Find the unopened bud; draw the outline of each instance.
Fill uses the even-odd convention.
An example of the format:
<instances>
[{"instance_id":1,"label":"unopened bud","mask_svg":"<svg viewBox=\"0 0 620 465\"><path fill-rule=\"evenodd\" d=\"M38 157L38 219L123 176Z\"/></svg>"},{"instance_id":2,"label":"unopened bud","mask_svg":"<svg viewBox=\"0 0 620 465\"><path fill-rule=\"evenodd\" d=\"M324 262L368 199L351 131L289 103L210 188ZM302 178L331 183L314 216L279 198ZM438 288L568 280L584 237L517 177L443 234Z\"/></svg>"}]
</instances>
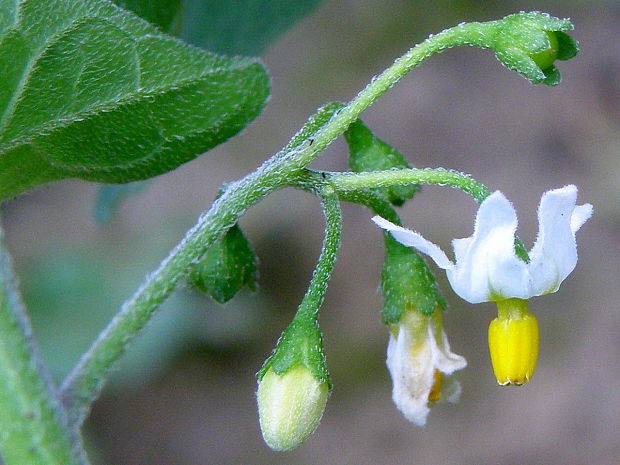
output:
<instances>
[{"instance_id":1,"label":"unopened bud","mask_svg":"<svg viewBox=\"0 0 620 465\"><path fill-rule=\"evenodd\" d=\"M300 364L282 374L277 374L271 367L266 371L259 383L257 395L260 424L264 440L271 449L278 451L285 451L293 449L302 444L317 428L323 413L329 393L328 383L318 381L308 368L304 364Z\"/></svg>"},{"instance_id":2,"label":"unopened bud","mask_svg":"<svg viewBox=\"0 0 620 465\"><path fill-rule=\"evenodd\" d=\"M545 31L545 34L549 42L549 47L541 52L535 53L529 55L532 60L537 64L540 69L544 70L550 68L554 63L558 56L559 43L555 32Z\"/></svg>"},{"instance_id":3,"label":"unopened bud","mask_svg":"<svg viewBox=\"0 0 620 465\"><path fill-rule=\"evenodd\" d=\"M573 58L578 52L578 44L564 31L570 31L573 27L569 20L556 18L540 12L516 13L494 23L497 27L493 46L500 61L509 68L520 73L534 83L540 83L548 85L557 85L560 81L560 73L554 65L556 60L567 60Z\"/></svg>"},{"instance_id":4,"label":"unopened bud","mask_svg":"<svg viewBox=\"0 0 620 465\"><path fill-rule=\"evenodd\" d=\"M489 327L488 336L490 354L495 376L500 385L520 385L528 382L533 375L536 367L538 352L539 333L537 319L528 312L527 301L519 299L508 299L498 302L498 317L491 322Z\"/></svg>"}]
</instances>

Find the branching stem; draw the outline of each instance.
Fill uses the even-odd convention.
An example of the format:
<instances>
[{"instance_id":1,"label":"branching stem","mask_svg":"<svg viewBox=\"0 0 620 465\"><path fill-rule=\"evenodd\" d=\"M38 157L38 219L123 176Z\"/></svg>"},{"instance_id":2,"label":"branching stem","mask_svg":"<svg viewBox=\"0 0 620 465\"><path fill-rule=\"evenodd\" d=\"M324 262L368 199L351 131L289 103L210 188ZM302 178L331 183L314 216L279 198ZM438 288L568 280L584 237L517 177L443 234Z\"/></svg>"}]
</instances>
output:
<instances>
[{"instance_id":1,"label":"branching stem","mask_svg":"<svg viewBox=\"0 0 620 465\"><path fill-rule=\"evenodd\" d=\"M254 172L239 181L228 186L226 190L161 264L158 269L149 276L133 297L124 303L120 311L85 354L64 382L61 389L62 399L68 413L70 422L75 428L79 427L99 393L109 371L159 307L191 269L204 255L207 249L231 227L246 210L270 193L285 186L293 186L305 182L306 167L377 99L401 79L409 71L434 54L448 48L460 45L484 45L480 40L487 28L486 23L470 23L457 26L430 37L422 43L414 47L373 80L348 104L334 113L331 119L302 143L289 150L278 152ZM337 178L336 190L352 191L356 189L354 184L361 181L352 174ZM380 175L376 179L377 183L390 183L385 178L382 182Z\"/></svg>"}]
</instances>

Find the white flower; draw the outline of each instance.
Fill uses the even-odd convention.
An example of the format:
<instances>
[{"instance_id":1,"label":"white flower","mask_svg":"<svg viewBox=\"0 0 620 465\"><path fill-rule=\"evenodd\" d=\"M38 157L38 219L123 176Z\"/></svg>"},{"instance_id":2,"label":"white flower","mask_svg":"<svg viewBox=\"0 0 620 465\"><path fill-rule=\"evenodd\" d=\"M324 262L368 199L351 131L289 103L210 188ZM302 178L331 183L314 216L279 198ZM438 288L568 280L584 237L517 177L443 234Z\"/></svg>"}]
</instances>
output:
<instances>
[{"instance_id":1,"label":"white flower","mask_svg":"<svg viewBox=\"0 0 620 465\"><path fill-rule=\"evenodd\" d=\"M393 400L398 408L408 420L420 426L424 426L430 410L428 404L433 391L441 388L443 374L450 375L455 371L463 368L468 364L464 358L451 352L447 338L441 324L441 310L437 310L433 316L426 316L414 310L406 310L403 315L398 325L394 326L390 336L387 352L387 364L393 383ZM448 395L448 400L453 400Z\"/></svg>"},{"instance_id":2,"label":"white flower","mask_svg":"<svg viewBox=\"0 0 620 465\"><path fill-rule=\"evenodd\" d=\"M380 227L390 232L395 239L405 245L413 247L431 257L439 267L446 270L449 281L457 294L470 303L501 300L511 298L525 299L557 291L561 283L574 269L577 261L577 250L575 234L590 217L593 210L590 204L576 206L577 187L571 185L543 193L538 210L539 230L535 245L529 253L530 262L526 263L516 255L514 246L517 217L512 205L501 192L496 191L481 203L476 218L474 232L471 237L453 240L456 263L452 262L440 248L417 233L396 225L376 215L372 220Z\"/></svg>"}]
</instances>

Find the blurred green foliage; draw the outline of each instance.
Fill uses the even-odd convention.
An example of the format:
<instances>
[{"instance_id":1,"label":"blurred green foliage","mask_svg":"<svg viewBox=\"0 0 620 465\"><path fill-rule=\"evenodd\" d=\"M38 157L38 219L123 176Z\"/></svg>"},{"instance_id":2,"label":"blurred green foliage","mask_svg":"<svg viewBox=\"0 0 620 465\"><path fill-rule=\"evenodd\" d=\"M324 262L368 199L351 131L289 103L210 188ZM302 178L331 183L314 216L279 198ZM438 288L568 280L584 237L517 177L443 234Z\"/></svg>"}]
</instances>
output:
<instances>
[{"instance_id":1,"label":"blurred green foliage","mask_svg":"<svg viewBox=\"0 0 620 465\"><path fill-rule=\"evenodd\" d=\"M320 0L185 0L181 37L188 42L214 52L230 55L257 56L262 54L266 48L290 27L295 22L314 10L322 2Z\"/></svg>"}]
</instances>

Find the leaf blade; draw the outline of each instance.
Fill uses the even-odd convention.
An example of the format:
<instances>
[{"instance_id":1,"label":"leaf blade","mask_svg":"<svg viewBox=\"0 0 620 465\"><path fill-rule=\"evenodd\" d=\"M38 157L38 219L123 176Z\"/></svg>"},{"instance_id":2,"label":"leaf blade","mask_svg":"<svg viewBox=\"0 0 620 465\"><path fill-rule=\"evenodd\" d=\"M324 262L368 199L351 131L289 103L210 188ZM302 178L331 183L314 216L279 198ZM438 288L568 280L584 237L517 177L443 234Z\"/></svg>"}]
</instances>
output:
<instances>
[{"instance_id":1,"label":"leaf blade","mask_svg":"<svg viewBox=\"0 0 620 465\"><path fill-rule=\"evenodd\" d=\"M0 95L0 198L7 198L40 183L67 177L74 177L101 182L125 182L148 178L168 171L235 135L260 113L269 94L268 76L261 63L254 59L221 57L201 51L160 33L157 29L131 14L104 2L63 0L49 3L34 0L20 4L20 24L7 33L0 43L0 70L11 70ZM37 14L47 13L50 24L45 24ZM19 50L22 58L16 64L14 57Z\"/></svg>"}]
</instances>

